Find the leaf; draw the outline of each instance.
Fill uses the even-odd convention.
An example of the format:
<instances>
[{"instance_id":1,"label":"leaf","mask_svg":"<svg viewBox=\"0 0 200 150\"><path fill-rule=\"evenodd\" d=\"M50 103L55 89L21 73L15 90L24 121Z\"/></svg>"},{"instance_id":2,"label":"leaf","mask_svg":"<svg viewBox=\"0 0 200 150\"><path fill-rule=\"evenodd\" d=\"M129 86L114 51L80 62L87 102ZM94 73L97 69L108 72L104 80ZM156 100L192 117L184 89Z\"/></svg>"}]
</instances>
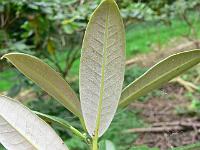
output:
<instances>
[{"instance_id":1,"label":"leaf","mask_svg":"<svg viewBox=\"0 0 200 150\"><path fill-rule=\"evenodd\" d=\"M80 73L80 95L82 111L86 126L86 127L91 137L96 133L96 137L103 134L110 124L114 116L117 107L121 92L123 82L125 63L125 35L123 23L120 15L118 7L114 0L104 0L95 11L92 16L87 27L83 43L81 58Z\"/></svg>"},{"instance_id":2,"label":"leaf","mask_svg":"<svg viewBox=\"0 0 200 150\"><path fill-rule=\"evenodd\" d=\"M161 86L166 83L170 80L184 72L200 62L200 50L190 50L192 51L187 51L183 52L170 56L167 58L158 63L151 68L144 74L140 77L127 86L123 91L120 99L119 106L119 107L123 107L142 96L146 95L149 92Z\"/></svg>"},{"instance_id":3,"label":"leaf","mask_svg":"<svg viewBox=\"0 0 200 150\"><path fill-rule=\"evenodd\" d=\"M43 150L47 150L45 149L52 150L57 149L61 150L65 150L69 149L64 145L64 143L55 132L51 127L38 117L27 108L20 103L7 97L1 96L0 97L0 141L4 146L6 148L10 150L39 150L37 149Z\"/></svg>"},{"instance_id":4,"label":"leaf","mask_svg":"<svg viewBox=\"0 0 200 150\"><path fill-rule=\"evenodd\" d=\"M44 120L49 123L53 123L60 126L61 127L70 131L77 136L83 140L87 142L88 142L87 137L75 128L69 124L66 120L63 119L58 117L52 116L45 114L35 111L31 111L34 113Z\"/></svg>"},{"instance_id":5,"label":"leaf","mask_svg":"<svg viewBox=\"0 0 200 150\"><path fill-rule=\"evenodd\" d=\"M99 150L116 150L115 145L109 140L104 140L100 142L99 145Z\"/></svg>"},{"instance_id":6,"label":"leaf","mask_svg":"<svg viewBox=\"0 0 200 150\"><path fill-rule=\"evenodd\" d=\"M49 94L59 101L62 104L74 114L79 117L82 117L81 112L80 103L75 93L63 78L56 71L51 68L46 64L39 59L35 57L26 54L18 53L10 53L5 55L1 58L6 58L21 72L26 76L32 80L44 90Z\"/></svg>"}]
</instances>

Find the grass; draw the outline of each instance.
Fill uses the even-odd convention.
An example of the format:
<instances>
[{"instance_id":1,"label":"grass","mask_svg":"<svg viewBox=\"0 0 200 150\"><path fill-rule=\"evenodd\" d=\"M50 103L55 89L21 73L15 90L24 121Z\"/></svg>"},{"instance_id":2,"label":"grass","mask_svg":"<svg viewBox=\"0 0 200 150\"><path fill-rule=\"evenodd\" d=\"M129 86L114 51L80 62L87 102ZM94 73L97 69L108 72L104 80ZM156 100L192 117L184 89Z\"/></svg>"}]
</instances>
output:
<instances>
[{"instance_id":1,"label":"grass","mask_svg":"<svg viewBox=\"0 0 200 150\"><path fill-rule=\"evenodd\" d=\"M168 26L161 23L148 23L150 24L143 23L135 25L130 26L127 30L126 39L127 43L126 44L127 49L126 50L127 58L133 57L134 54L139 53L143 53L151 51L153 45L159 45L161 46L170 41L171 39L183 36L188 34L190 30L188 26L184 22L177 19L178 20L173 20L171 26ZM199 21L196 25L195 23L195 28L198 29L198 26L200 26L200 22ZM197 30L198 33L197 34L199 38L200 36L200 30Z\"/></svg>"}]
</instances>

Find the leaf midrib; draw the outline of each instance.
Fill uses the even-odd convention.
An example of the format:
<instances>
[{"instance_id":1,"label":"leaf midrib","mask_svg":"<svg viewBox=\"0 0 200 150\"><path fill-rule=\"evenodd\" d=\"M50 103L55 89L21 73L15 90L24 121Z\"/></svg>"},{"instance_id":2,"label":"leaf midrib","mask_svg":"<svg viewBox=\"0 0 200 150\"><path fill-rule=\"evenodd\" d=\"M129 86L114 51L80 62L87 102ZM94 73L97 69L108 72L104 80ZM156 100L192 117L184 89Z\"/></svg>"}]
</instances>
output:
<instances>
[{"instance_id":1,"label":"leaf midrib","mask_svg":"<svg viewBox=\"0 0 200 150\"><path fill-rule=\"evenodd\" d=\"M109 14L110 9L110 5L108 3L108 8L106 16L105 25L105 29L104 40L103 44L104 42L103 49L103 58L102 62L103 61L102 65L101 74L102 74L100 86L100 93L99 100L98 109L96 123L95 133L95 137L98 137L99 131L100 123L102 108L102 104L104 93L104 88L105 72L105 66L107 59L106 60L107 48L107 44L108 30Z\"/></svg>"}]
</instances>

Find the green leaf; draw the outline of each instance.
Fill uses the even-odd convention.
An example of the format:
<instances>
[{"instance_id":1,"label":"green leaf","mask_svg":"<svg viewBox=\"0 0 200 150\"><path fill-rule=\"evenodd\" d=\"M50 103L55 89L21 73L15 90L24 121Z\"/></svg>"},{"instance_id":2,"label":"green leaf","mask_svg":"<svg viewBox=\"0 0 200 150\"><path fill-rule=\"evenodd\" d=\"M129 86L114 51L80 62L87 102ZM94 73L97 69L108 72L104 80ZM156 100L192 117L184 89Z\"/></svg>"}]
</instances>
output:
<instances>
[{"instance_id":1,"label":"green leaf","mask_svg":"<svg viewBox=\"0 0 200 150\"><path fill-rule=\"evenodd\" d=\"M127 86L123 91L120 100L119 107L123 107L127 105L133 101L153 90L161 86L166 83L170 80L184 72L200 62L200 50L190 50L192 51L187 51L183 52L170 56L167 58L158 63L151 68L144 74L140 77Z\"/></svg>"},{"instance_id":2,"label":"green leaf","mask_svg":"<svg viewBox=\"0 0 200 150\"><path fill-rule=\"evenodd\" d=\"M125 63L125 35L123 23L120 15L118 7L114 0L104 0L98 7L93 14L88 24L83 42L82 52L81 56L80 75L80 94L82 111L86 126L90 136L94 136L97 137L103 134L110 124L114 116L117 107L121 92L123 82Z\"/></svg>"},{"instance_id":3,"label":"green leaf","mask_svg":"<svg viewBox=\"0 0 200 150\"><path fill-rule=\"evenodd\" d=\"M27 108L17 101L11 99L7 97L1 96L0 97L0 143L2 143L6 149L12 149L16 150L29 149L33 150L44 149L52 150L54 149L65 150L69 149L63 144L63 142L51 127L33 113Z\"/></svg>"},{"instance_id":4,"label":"green leaf","mask_svg":"<svg viewBox=\"0 0 200 150\"><path fill-rule=\"evenodd\" d=\"M87 139L86 135L82 134L82 133L72 126L66 121L63 119L58 117L52 116L45 114L35 111L31 111L36 114L41 118L47 122L49 123L53 123L60 126L65 129L69 130L70 131L77 136L86 142L88 142Z\"/></svg>"},{"instance_id":5,"label":"green leaf","mask_svg":"<svg viewBox=\"0 0 200 150\"><path fill-rule=\"evenodd\" d=\"M104 140L100 142L99 145L99 150L116 150L115 145L109 140Z\"/></svg>"},{"instance_id":6,"label":"green leaf","mask_svg":"<svg viewBox=\"0 0 200 150\"><path fill-rule=\"evenodd\" d=\"M21 72L26 76L32 80L44 90L49 94L59 101L62 104L74 114L79 117L81 118L82 117L81 112L80 103L75 93L70 87L66 81L60 76L58 72L57 72L51 68L46 64L39 59L35 57L26 54L18 53L10 53L5 55L1 58L6 58Z\"/></svg>"}]
</instances>

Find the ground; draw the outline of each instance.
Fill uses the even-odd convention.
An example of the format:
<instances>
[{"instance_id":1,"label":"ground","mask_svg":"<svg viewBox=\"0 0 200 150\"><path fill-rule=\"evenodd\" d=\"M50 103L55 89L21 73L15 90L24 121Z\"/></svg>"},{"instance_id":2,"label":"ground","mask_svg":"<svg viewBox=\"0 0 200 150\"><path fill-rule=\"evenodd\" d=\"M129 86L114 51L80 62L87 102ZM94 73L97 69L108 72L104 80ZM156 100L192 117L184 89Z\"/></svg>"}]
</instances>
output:
<instances>
[{"instance_id":1,"label":"ground","mask_svg":"<svg viewBox=\"0 0 200 150\"><path fill-rule=\"evenodd\" d=\"M200 120L196 115L188 113L189 111L189 107L191 106L191 102L183 94L188 92L183 87L173 84L169 84L164 87L161 91L165 93L161 96L156 96L151 98L145 102L136 102L131 105L131 109L135 109L144 110L139 113L139 115L146 123L150 125L150 128L141 128L141 130L135 132L139 133L139 138L133 143L136 145L140 145L145 144L151 147L157 147L161 150L165 150L176 147L195 143L200 140L199 128ZM195 97L200 99L200 93ZM185 110L185 112L180 112L179 113L180 109ZM184 126L184 122L188 124L188 126Z\"/></svg>"}]
</instances>

